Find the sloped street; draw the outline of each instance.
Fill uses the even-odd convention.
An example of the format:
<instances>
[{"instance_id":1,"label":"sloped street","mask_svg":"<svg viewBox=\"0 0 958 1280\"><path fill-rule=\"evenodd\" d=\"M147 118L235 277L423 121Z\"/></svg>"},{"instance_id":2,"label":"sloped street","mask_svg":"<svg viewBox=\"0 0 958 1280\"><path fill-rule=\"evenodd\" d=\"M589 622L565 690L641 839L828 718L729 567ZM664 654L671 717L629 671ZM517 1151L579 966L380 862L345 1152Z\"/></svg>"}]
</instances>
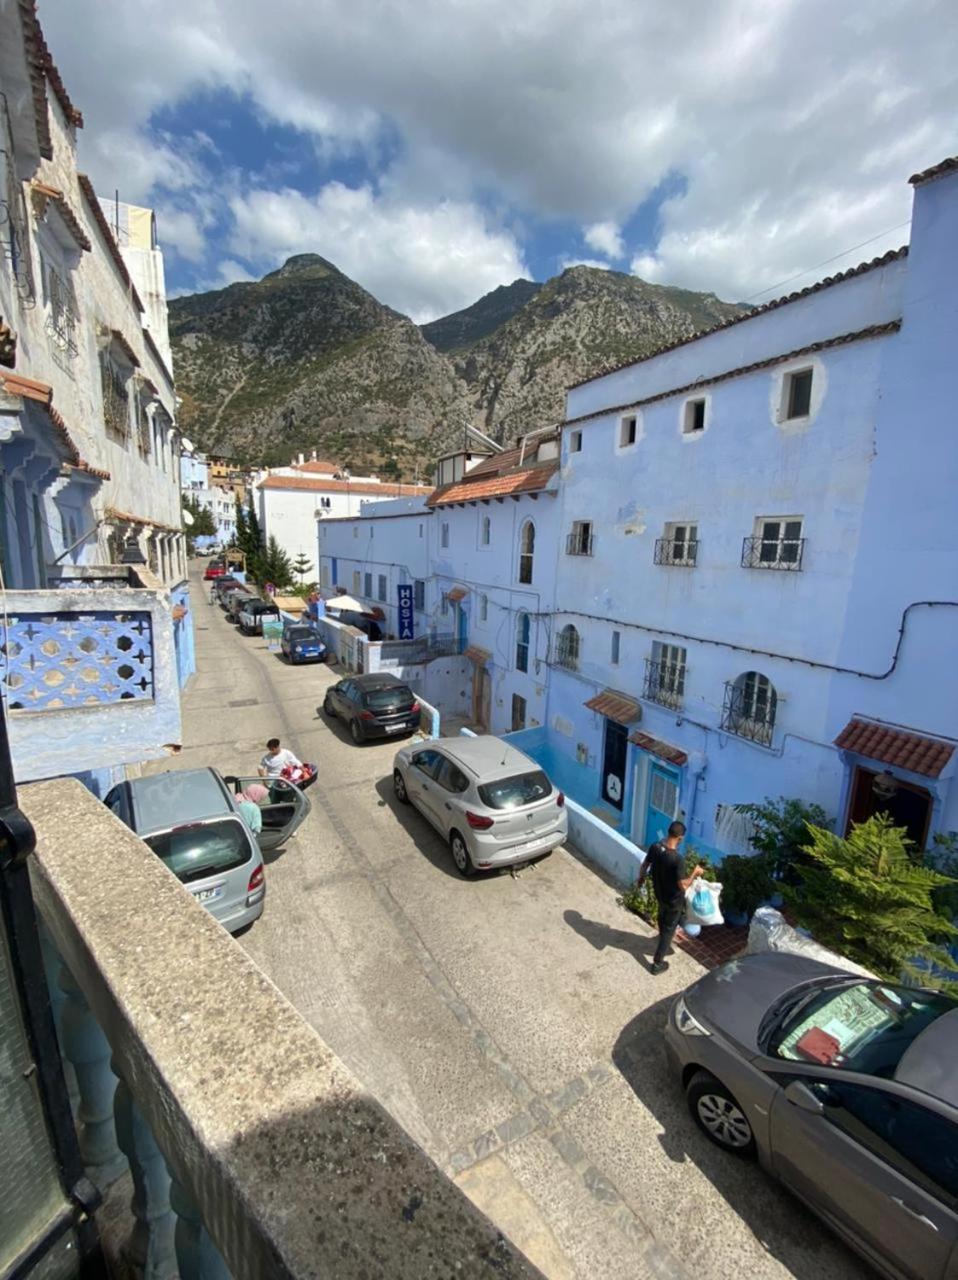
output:
<instances>
[{"instance_id":1,"label":"sloped street","mask_svg":"<svg viewBox=\"0 0 958 1280\"><path fill-rule=\"evenodd\" d=\"M653 1277L854 1280L868 1272L820 1223L757 1168L734 1161L709 1145L691 1123L680 1091L666 1070L660 1035L669 999L700 973L692 958L677 952L666 975L650 977L651 932L617 905L615 891L565 849L533 868L464 882L444 846L419 815L394 804L391 783L392 743L358 747L316 711L335 672L322 667L291 668L259 638L239 637L194 575L193 602L199 669L186 692L184 749L171 768L215 764L223 772L252 774L270 735L321 767L309 819L285 849L268 860L266 911L239 942L322 1037L430 1154L550 1277L638 1280Z\"/></svg>"}]
</instances>

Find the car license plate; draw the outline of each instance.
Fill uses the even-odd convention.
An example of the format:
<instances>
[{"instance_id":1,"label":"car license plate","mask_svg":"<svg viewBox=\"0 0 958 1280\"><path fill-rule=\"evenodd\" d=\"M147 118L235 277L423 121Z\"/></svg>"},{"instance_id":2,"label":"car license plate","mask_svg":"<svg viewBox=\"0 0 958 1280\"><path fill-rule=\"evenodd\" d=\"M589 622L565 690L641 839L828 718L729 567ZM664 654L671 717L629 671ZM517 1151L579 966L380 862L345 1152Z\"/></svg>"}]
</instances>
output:
<instances>
[{"instance_id":1,"label":"car license plate","mask_svg":"<svg viewBox=\"0 0 958 1280\"><path fill-rule=\"evenodd\" d=\"M211 888L193 891L195 897L198 902L207 903L215 900L222 896L224 886L219 886Z\"/></svg>"},{"instance_id":2,"label":"car license plate","mask_svg":"<svg viewBox=\"0 0 958 1280\"><path fill-rule=\"evenodd\" d=\"M387 733L391 733L396 732L403 730L406 726L402 724L393 724L385 726Z\"/></svg>"},{"instance_id":3,"label":"car license plate","mask_svg":"<svg viewBox=\"0 0 958 1280\"><path fill-rule=\"evenodd\" d=\"M539 837L522 843L514 847L514 851L519 853L528 851L533 849L542 842L543 837Z\"/></svg>"}]
</instances>

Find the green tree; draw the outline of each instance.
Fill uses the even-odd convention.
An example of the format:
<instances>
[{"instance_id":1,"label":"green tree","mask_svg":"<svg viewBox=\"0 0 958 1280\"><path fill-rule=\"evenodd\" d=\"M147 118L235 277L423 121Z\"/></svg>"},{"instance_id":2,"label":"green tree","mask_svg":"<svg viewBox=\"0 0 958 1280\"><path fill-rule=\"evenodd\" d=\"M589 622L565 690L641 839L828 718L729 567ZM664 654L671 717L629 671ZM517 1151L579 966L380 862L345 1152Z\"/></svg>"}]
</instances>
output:
<instances>
[{"instance_id":1,"label":"green tree","mask_svg":"<svg viewBox=\"0 0 958 1280\"><path fill-rule=\"evenodd\" d=\"M261 586L271 583L280 590L293 584L293 567L289 557L277 542L275 536L271 535L265 548L261 550L251 563L250 571Z\"/></svg>"},{"instance_id":2,"label":"green tree","mask_svg":"<svg viewBox=\"0 0 958 1280\"><path fill-rule=\"evenodd\" d=\"M186 526L187 553L192 556L195 551L195 541L198 536L216 536L216 526L212 513L208 507L202 506L194 495L184 494L182 500L183 509L188 512L192 518L192 524Z\"/></svg>"},{"instance_id":3,"label":"green tree","mask_svg":"<svg viewBox=\"0 0 958 1280\"><path fill-rule=\"evenodd\" d=\"M824 810L818 804L807 804L797 799L780 797L776 800L767 798L761 803L738 804L734 806L735 811L751 818L754 829L750 841L754 849L768 858L772 874L794 880L793 872L804 867L807 861L803 851L808 840L809 826L826 827L829 821Z\"/></svg>"},{"instance_id":4,"label":"green tree","mask_svg":"<svg viewBox=\"0 0 958 1280\"><path fill-rule=\"evenodd\" d=\"M300 552L292 564L292 570L300 578L300 585L302 585L305 574L312 568L312 562L308 556L304 553Z\"/></svg>"},{"instance_id":5,"label":"green tree","mask_svg":"<svg viewBox=\"0 0 958 1280\"><path fill-rule=\"evenodd\" d=\"M803 847L808 857L800 886L784 886L784 893L798 923L808 929L817 941L851 958L881 976L897 982L906 973L927 985L955 987L954 980L937 978L925 970L921 962L958 975L958 966L945 947L958 937L958 928L935 909L934 891L954 881L916 861L904 828L898 828L882 813L855 827L845 839L815 825L809 827L810 842Z\"/></svg>"},{"instance_id":6,"label":"green tree","mask_svg":"<svg viewBox=\"0 0 958 1280\"><path fill-rule=\"evenodd\" d=\"M237 497L235 504L235 523L236 529L234 540L236 546L245 552L247 547L249 535L248 526L245 509L243 505Z\"/></svg>"}]
</instances>

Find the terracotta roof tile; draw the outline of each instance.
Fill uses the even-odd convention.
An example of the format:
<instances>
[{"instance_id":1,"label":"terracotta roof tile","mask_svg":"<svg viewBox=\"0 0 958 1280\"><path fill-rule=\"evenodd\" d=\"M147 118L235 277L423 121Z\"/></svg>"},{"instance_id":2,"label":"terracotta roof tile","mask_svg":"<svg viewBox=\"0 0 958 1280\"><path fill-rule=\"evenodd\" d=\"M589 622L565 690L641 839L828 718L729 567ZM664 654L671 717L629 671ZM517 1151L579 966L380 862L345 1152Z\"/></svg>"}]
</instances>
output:
<instances>
[{"instance_id":1,"label":"terracotta roof tile","mask_svg":"<svg viewBox=\"0 0 958 1280\"><path fill-rule=\"evenodd\" d=\"M567 390L579 387L618 371L654 359L660 355L699 340L704 337L729 328L828 288L906 257L908 253L908 245L827 278L803 289L761 305L710 328L698 331L686 338L664 345L645 355L610 366L568 385Z\"/></svg>"},{"instance_id":2,"label":"terracotta roof tile","mask_svg":"<svg viewBox=\"0 0 958 1280\"><path fill-rule=\"evenodd\" d=\"M128 523L165 532L174 533L182 532L179 528L162 522L122 511L109 506L104 512L104 516L109 521L117 523Z\"/></svg>"},{"instance_id":3,"label":"terracotta roof tile","mask_svg":"<svg viewBox=\"0 0 958 1280\"><path fill-rule=\"evenodd\" d=\"M684 750L643 732L636 731L629 735L629 742L663 759L680 766L687 762L688 756Z\"/></svg>"},{"instance_id":4,"label":"terracotta roof tile","mask_svg":"<svg viewBox=\"0 0 958 1280\"><path fill-rule=\"evenodd\" d=\"M91 181L87 175L78 174L78 181L89 210L95 221L133 302L140 313L145 311L113 233L107 221Z\"/></svg>"},{"instance_id":5,"label":"terracotta roof tile","mask_svg":"<svg viewBox=\"0 0 958 1280\"><path fill-rule=\"evenodd\" d=\"M50 130L46 87L47 81L47 63L49 55L36 12L36 0L19 0L26 59L30 77L35 126L40 154L44 159L52 159L53 151Z\"/></svg>"},{"instance_id":6,"label":"terracotta roof tile","mask_svg":"<svg viewBox=\"0 0 958 1280\"><path fill-rule=\"evenodd\" d=\"M342 469L340 464L321 459L312 459L301 464L294 464L296 470L302 472L309 474L318 474L332 476L341 471Z\"/></svg>"},{"instance_id":7,"label":"terracotta roof tile","mask_svg":"<svg viewBox=\"0 0 958 1280\"><path fill-rule=\"evenodd\" d=\"M634 698L613 689L606 689L585 702L583 706L623 725L629 725L641 719L642 712L641 705Z\"/></svg>"},{"instance_id":8,"label":"terracotta roof tile","mask_svg":"<svg viewBox=\"0 0 958 1280\"><path fill-rule=\"evenodd\" d=\"M958 169L958 156L952 156L927 169L912 175L909 181L913 186L921 185Z\"/></svg>"},{"instance_id":9,"label":"terracotta roof tile","mask_svg":"<svg viewBox=\"0 0 958 1280\"><path fill-rule=\"evenodd\" d=\"M464 656L478 665L485 665L492 659L492 652L477 645L470 645L464 650Z\"/></svg>"},{"instance_id":10,"label":"terracotta roof tile","mask_svg":"<svg viewBox=\"0 0 958 1280\"><path fill-rule=\"evenodd\" d=\"M352 481L329 479L312 476L296 476L270 475L259 484L259 489L312 491L318 493L340 492L345 493L374 494L384 499L407 496L427 496L431 491L429 486L420 486L388 482Z\"/></svg>"},{"instance_id":11,"label":"terracotta roof tile","mask_svg":"<svg viewBox=\"0 0 958 1280\"><path fill-rule=\"evenodd\" d=\"M490 475L495 475L514 468L519 464L520 448L513 448L490 456L469 469L464 475L463 480L475 477L484 477Z\"/></svg>"},{"instance_id":12,"label":"terracotta roof tile","mask_svg":"<svg viewBox=\"0 0 958 1280\"><path fill-rule=\"evenodd\" d=\"M435 490L427 502L428 507L443 506L492 498L544 491L558 469L558 461L551 461L546 465L540 464L532 468L525 468L501 475L471 480L464 477L462 480Z\"/></svg>"},{"instance_id":13,"label":"terracotta roof tile","mask_svg":"<svg viewBox=\"0 0 958 1280\"><path fill-rule=\"evenodd\" d=\"M954 751L953 744L901 729L853 718L834 741L837 747L885 764L894 765L901 769L931 777L938 777L950 760Z\"/></svg>"},{"instance_id":14,"label":"terracotta roof tile","mask_svg":"<svg viewBox=\"0 0 958 1280\"><path fill-rule=\"evenodd\" d=\"M99 479L110 479L110 473L93 466L82 459L78 448L62 416L52 403L53 393L52 388L48 384L13 373L2 373L0 377L0 389L12 395L17 395L42 405L66 449L70 465Z\"/></svg>"},{"instance_id":15,"label":"terracotta roof tile","mask_svg":"<svg viewBox=\"0 0 958 1280\"><path fill-rule=\"evenodd\" d=\"M469 588L460 585L456 585L445 593L448 600L454 602L459 602L465 598L469 593Z\"/></svg>"}]
</instances>

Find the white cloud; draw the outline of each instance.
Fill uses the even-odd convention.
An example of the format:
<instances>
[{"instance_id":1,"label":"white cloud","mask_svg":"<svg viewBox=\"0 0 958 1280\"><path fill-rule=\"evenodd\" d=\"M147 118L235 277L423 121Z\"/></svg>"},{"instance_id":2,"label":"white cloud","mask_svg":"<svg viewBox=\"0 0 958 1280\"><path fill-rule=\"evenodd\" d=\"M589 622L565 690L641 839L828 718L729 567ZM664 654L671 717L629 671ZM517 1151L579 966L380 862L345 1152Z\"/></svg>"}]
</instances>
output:
<instances>
[{"instance_id":1,"label":"white cloud","mask_svg":"<svg viewBox=\"0 0 958 1280\"><path fill-rule=\"evenodd\" d=\"M76 0L41 0L41 19L71 93L86 115L85 153L97 184L144 199L153 183L194 192L198 154L169 139L144 142L142 129L152 112L200 90L224 88L248 95L264 116L310 133L321 156L390 154L395 158L354 233L340 223L327 195L317 202L318 225L346 245L363 243L378 278L424 311L443 295L436 262L464 243L464 260L453 253L444 268L478 292L518 250L483 225L477 202L535 220L566 218L585 228L588 247L617 261L625 249L651 277L745 297L908 218L907 175L952 151L956 98L953 0L877 0L851 7L826 0L693 0L674 6L607 0L594 7L543 0L420 1L414 5L343 5L333 0L164 0L98 0L76 21ZM661 209L654 246L622 245L618 230L665 177L683 176L686 189ZM416 247L405 263L395 227L438 237L433 254ZM387 245L375 253L368 237L380 235Z\"/></svg>"},{"instance_id":2,"label":"white cloud","mask_svg":"<svg viewBox=\"0 0 958 1280\"><path fill-rule=\"evenodd\" d=\"M625 248L620 229L615 222L605 221L592 224L584 229L583 235L586 243L589 247L613 261L620 259L625 256Z\"/></svg>"},{"instance_id":3,"label":"white cloud","mask_svg":"<svg viewBox=\"0 0 958 1280\"><path fill-rule=\"evenodd\" d=\"M518 247L510 235L487 227L481 212L473 205L444 200L430 207L419 207L375 195L368 185L354 188L332 181L313 198L294 190L260 191L235 196L230 203L235 223L230 249L244 260L275 265L296 252L316 252L331 261L382 301L421 322L471 304L479 296L526 273Z\"/></svg>"}]
</instances>

